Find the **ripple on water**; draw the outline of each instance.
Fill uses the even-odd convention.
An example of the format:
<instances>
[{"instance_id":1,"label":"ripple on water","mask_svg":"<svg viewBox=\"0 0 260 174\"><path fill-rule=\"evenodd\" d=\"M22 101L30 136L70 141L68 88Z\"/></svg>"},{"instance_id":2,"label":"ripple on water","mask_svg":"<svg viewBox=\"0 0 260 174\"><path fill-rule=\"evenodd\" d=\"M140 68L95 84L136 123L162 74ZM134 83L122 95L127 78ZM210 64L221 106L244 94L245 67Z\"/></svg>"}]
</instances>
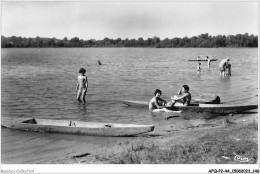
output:
<instances>
[{"instance_id":1,"label":"ripple on water","mask_svg":"<svg viewBox=\"0 0 260 174\"><path fill-rule=\"evenodd\" d=\"M213 93L219 95L222 101L241 101L246 98L254 97L257 93L258 81L258 76L257 72L258 68L257 49L235 49L231 48L207 49L144 49L135 48L101 49L94 48L84 49L78 49L2 49L2 84L1 88L2 92L2 112L8 117L14 116L17 117L36 117L58 119L70 119L90 121L100 121L124 123L135 123L137 124L152 123L156 120L149 113L147 109L138 109L124 106L121 101L127 99L149 101L153 96L154 90L157 88L163 91L162 97L168 100L177 93L181 85L185 84L189 85L192 96L196 96L200 94L209 94ZM86 67L89 83L89 87L87 95L87 104L79 104L75 101L76 95L76 87L78 71L79 67ZM207 64L203 62L201 66L202 70L201 75L197 76L196 62L189 62L186 60L201 54L211 56L220 60L212 62L210 70L207 68ZM218 65L222 58L229 56L231 58L232 68L232 77L220 77ZM96 65L99 59L104 65L100 66ZM244 103L252 101L249 99L242 102Z\"/></svg>"}]
</instances>

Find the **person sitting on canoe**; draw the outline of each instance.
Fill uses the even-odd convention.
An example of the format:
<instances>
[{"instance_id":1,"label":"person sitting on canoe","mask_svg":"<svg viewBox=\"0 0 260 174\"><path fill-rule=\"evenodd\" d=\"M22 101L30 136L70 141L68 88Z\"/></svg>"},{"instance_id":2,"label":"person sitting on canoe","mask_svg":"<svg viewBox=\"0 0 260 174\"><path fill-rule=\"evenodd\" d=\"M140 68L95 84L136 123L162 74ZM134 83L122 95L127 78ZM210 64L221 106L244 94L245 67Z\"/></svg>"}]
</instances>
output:
<instances>
[{"instance_id":1,"label":"person sitting on canoe","mask_svg":"<svg viewBox=\"0 0 260 174\"><path fill-rule=\"evenodd\" d=\"M158 109L166 109L165 107L167 102L163 99L161 98L160 97L162 93L163 92L159 89L156 89L154 93L155 96L150 100L149 105L149 109L150 111L154 111Z\"/></svg>"},{"instance_id":2,"label":"person sitting on canoe","mask_svg":"<svg viewBox=\"0 0 260 174\"><path fill-rule=\"evenodd\" d=\"M178 95L176 95L173 97L171 97L172 101L172 106L175 105L179 104L178 105L188 106L190 104L191 98L191 94L189 93L189 89L188 85L183 85L180 89L178 93Z\"/></svg>"}]
</instances>

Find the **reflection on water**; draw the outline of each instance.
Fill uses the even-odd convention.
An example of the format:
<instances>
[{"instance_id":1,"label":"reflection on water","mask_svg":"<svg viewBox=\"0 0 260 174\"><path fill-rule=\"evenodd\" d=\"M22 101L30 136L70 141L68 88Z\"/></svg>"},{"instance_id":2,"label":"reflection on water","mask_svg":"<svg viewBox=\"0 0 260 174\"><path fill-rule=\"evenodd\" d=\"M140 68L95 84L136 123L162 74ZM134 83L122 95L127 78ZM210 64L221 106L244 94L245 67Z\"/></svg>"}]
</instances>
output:
<instances>
[{"instance_id":1,"label":"reflection on water","mask_svg":"<svg viewBox=\"0 0 260 174\"><path fill-rule=\"evenodd\" d=\"M86 116L86 115L87 111L86 113L87 109L87 104L82 103L78 103L78 111L79 115L83 116L82 117Z\"/></svg>"}]
</instances>

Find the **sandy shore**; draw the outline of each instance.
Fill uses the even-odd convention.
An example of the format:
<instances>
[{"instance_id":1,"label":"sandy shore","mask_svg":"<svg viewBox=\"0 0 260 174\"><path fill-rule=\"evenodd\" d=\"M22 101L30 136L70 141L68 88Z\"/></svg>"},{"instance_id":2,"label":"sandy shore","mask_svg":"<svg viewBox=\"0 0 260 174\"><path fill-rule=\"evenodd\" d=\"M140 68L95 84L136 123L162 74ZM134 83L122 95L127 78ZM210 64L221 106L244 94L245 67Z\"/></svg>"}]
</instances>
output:
<instances>
[{"instance_id":1,"label":"sandy shore","mask_svg":"<svg viewBox=\"0 0 260 174\"><path fill-rule=\"evenodd\" d=\"M258 145L257 124L258 110L253 110L246 113L226 116L222 116L212 119L199 119L187 121L177 129L170 124L174 121L174 118L165 118L168 124L157 125L154 131L149 133L140 135L135 137L101 137L79 136L71 136L59 134L42 134L31 132L24 132L2 128L2 164L72 164L76 163L85 164L97 164L118 163L118 161L128 163L127 159L122 159L122 157L138 146L142 146L142 150L149 146L153 146L160 147L160 150L168 149L173 146L181 145L185 145L185 146L198 143L206 143L210 141L214 138L218 141L225 139L226 142L247 142ZM234 157L223 154L222 156L218 156L218 158L226 158L219 161L216 157L208 158L203 163L213 164L216 163L225 163L224 159L228 163L242 163L238 160L234 160ZM252 160L247 163L257 163L257 154L255 154L254 159L250 156ZM161 161L157 161L157 163L166 163ZM143 156L139 158L145 159L143 152ZM150 161L144 160L144 164ZM232 153L236 156L237 151Z\"/></svg>"}]
</instances>

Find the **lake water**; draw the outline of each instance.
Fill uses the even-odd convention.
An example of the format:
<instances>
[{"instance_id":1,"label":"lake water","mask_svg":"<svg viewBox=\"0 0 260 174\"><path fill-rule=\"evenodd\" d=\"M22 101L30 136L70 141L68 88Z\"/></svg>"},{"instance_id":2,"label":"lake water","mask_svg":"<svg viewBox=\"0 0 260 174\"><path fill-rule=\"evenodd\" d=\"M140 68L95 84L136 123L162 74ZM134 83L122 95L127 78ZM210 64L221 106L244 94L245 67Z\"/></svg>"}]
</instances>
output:
<instances>
[{"instance_id":1,"label":"lake water","mask_svg":"<svg viewBox=\"0 0 260 174\"><path fill-rule=\"evenodd\" d=\"M162 98L168 100L177 93L181 85L185 84L189 85L192 96L197 96L201 94L218 94L223 102L236 103L256 103L258 91L258 49L216 48L209 49L199 48L158 49L154 48L52 48L25 48L23 49L2 49L1 68L1 117L30 117L52 119L60 119L105 122L144 124L155 124L157 129L163 125L170 125L175 129L181 129L191 123L199 122L201 118L189 113L189 122L181 117L177 117L166 121L163 117L151 115L148 108L136 108L125 106L121 100L137 100L148 101L153 97L155 89L159 88L163 91ZM2 163L43 163L59 155L45 149L67 149L80 141L84 143L98 141L96 137L82 137L75 135L56 135L33 133L11 130L2 128ZM76 87L78 71L81 67L85 67L89 83L86 99L86 104L76 102ZM219 60L211 63L211 68L207 70L207 63L203 61L201 66L202 70L201 75L197 76L197 63L186 61L199 56L206 55ZM219 77L219 62L226 57L230 57L232 66L232 77ZM98 67L98 60L104 64ZM64 144L65 138L68 143Z\"/></svg>"},{"instance_id":2,"label":"lake water","mask_svg":"<svg viewBox=\"0 0 260 174\"><path fill-rule=\"evenodd\" d=\"M55 49L45 48L31 48L27 49L2 49L2 68L1 72L2 92L2 116L13 117L31 117L57 119L68 119L90 121L130 123L152 123L153 121L148 109L138 109L124 106L121 101L127 99L150 101L156 88L161 89L163 93L162 98L168 100L177 93L181 85L185 84L189 85L192 96L213 93L219 95L222 101L238 101L256 96L258 85L258 60L257 49L217 48L209 49L201 48L158 49L152 48L59 48ZM87 104L80 104L75 100L76 96L75 90L77 81L78 71L80 67L85 67L89 83L89 87L86 98ZM211 63L211 68L207 70L207 63L203 61L201 66L202 70L201 75L196 75L197 62L187 62L188 59L196 58L199 55L206 55L220 60ZM226 57L230 57L232 66L232 76L223 78L219 77L219 61ZM104 65L98 66L97 60L100 60Z\"/></svg>"}]
</instances>

